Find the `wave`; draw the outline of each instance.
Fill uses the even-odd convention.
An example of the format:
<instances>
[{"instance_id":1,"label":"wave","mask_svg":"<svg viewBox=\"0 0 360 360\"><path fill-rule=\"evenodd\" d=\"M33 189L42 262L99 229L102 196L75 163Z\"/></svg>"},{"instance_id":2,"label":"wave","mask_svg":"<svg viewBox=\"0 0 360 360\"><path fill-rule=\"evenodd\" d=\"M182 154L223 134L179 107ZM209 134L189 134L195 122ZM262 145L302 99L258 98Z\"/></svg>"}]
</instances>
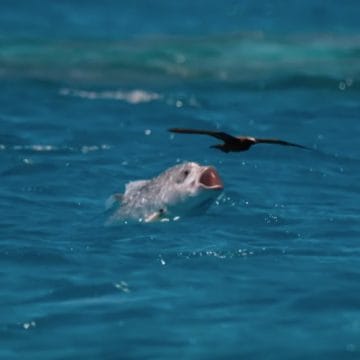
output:
<instances>
[{"instance_id":1,"label":"wave","mask_svg":"<svg viewBox=\"0 0 360 360\"><path fill-rule=\"evenodd\" d=\"M180 38L169 37L122 41L97 40L29 41L0 41L0 79L13 78L53 81L64 83L102 85L117 84L146 87L148 84L154 87L188 82L201 85L211 82L248 88L287 88L296 86L341 89L359 89L360 71L360 37L321 34L309 36L273 36L259 33L217 36ZM134 94L114 94L131 101Z\"/></svg>"}]
</instances>

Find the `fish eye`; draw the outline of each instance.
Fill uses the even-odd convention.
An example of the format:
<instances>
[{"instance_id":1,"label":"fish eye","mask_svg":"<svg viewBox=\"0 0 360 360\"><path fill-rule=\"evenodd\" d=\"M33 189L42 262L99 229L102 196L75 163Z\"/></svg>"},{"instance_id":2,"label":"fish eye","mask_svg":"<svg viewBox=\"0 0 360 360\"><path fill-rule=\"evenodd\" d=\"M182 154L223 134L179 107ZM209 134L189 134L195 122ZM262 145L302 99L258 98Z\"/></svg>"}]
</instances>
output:
<instances>
[{"instance_id":1,"label":"fish eye","mask_svg":"<svg viewBox=\"0 0 360 360\"><path fill-rule=\"evenodd\" d=\"M186 169L182 171L177 181L179 183L180 183L184 182L186 178L187 178L190 173L190 170L188 169Z\"/></svg>"}]
</instances>

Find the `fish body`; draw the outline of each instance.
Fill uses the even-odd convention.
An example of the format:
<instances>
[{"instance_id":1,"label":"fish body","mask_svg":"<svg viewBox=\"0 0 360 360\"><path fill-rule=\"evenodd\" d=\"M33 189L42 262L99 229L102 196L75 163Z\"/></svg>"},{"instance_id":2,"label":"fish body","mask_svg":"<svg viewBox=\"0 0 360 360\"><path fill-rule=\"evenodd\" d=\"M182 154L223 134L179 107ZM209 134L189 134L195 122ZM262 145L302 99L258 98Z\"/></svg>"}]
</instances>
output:
<instances>
[{"instance_id":1,"label":"fish body","mask_svg":"<svg viewBox=\"0 0 360 360\"><path fill-rule=\"evenodd\" d=\"M130 182L126 185L124 194L120 196L116 194L112 196L112 202L118 203L119 207L112 216L110 220L111 223L121 220L135 220L147 222L159 220L166 220L175 219L184 215L189 215L198 214L206 211L219 195L223 189L223 183L218 173L214 167L210 166L202 166L194 162L187 162L172 167L152 179L134 181Z\"/></svg>"}]
</instances>

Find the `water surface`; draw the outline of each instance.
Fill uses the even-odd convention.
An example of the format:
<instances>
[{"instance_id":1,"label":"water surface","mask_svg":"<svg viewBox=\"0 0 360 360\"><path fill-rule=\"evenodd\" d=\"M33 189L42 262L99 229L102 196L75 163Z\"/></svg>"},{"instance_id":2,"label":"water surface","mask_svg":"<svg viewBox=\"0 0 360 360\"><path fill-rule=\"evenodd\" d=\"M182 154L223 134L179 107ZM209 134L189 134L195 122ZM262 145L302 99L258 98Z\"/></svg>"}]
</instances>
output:
<instances>
[{"instance_id":1,"label":"water surface","mask_svg":"<svg viewBox=\"0 0 360 360\"><path fill-rule=\"evenodd\" d=\"M173 4L157 1L153 7L142 1L126 4L114 2L41 2L33 0L25 3L4 2L0 14L0 210L1 315L0 330L0 358L9 359L128 359L210 358L279 359L358 359L360 350L359 273L359 121L360 39L358 35L358 2L293 2L286 8L276 2L206 2ZM121 192L128 181L152 177L182 160L215 165L225 183L225 194L206 214L170 223L105 226L104 200L112 193ZM260 144L245 153L224 154L208 148L217 139L169 134L167 128L176 126L219 129L236 134L281 138L311 147L313 151Z\"/></svg>"}]
</instances>

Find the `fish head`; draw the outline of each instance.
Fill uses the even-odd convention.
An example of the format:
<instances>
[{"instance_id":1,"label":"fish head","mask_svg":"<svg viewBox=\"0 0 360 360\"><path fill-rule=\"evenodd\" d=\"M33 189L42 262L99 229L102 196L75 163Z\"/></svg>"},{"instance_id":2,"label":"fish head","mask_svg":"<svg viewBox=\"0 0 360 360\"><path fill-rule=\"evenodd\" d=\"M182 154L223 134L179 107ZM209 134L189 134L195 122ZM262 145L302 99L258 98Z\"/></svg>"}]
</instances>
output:
<instances>
[{"instance_id":1,"label":"fish head","mask_svg":"<svg viewBox=\"0 0 360 360\"><path fill-rule=\"evenodd\" d=\"M186 212L187 214L205 211L220 194L223 189L223 183L216 169L212 166L203 166L193 162L187 162L168 169L164 174L160 175L158 180L162 183L161 197L167 208L173 213L177 215Z\"/></svg>"}]
</instances>

